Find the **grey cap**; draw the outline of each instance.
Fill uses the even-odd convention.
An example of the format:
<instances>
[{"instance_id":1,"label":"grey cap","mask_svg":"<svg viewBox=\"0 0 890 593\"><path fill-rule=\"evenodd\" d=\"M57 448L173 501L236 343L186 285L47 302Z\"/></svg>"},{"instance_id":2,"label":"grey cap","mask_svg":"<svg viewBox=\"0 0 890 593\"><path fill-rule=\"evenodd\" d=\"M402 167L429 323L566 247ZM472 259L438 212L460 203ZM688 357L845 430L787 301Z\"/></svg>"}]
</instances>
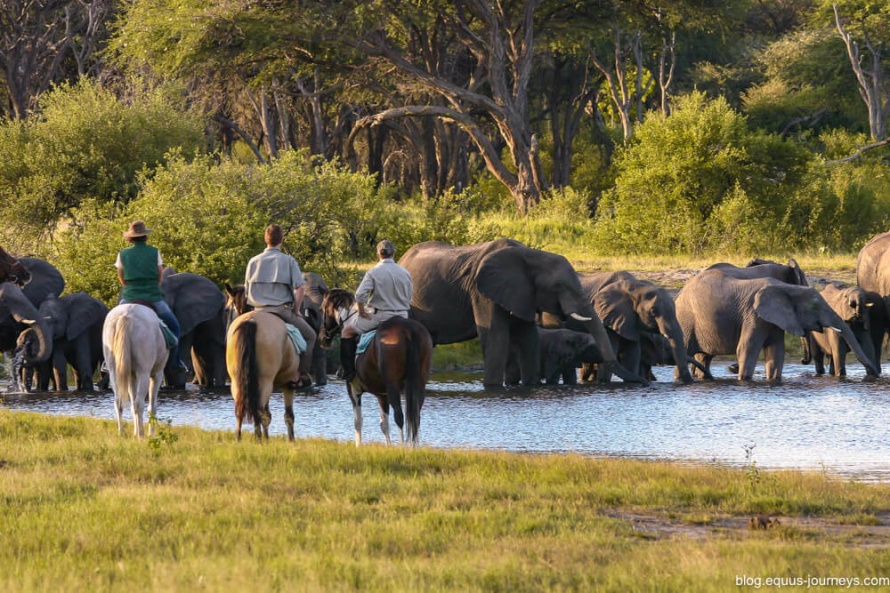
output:
<instances>
[{"instance_id":1,"label":"grey cap","mask_svg":"<svg viewBox=\"0 0 890 593\"><path fill-rule=\"evenodd\" d=\"M395 249L394 245L390 240L386 239L379 242L376 248L378 255L385 257L393 257L395 253Z\"/></svg>"}]
</instances>

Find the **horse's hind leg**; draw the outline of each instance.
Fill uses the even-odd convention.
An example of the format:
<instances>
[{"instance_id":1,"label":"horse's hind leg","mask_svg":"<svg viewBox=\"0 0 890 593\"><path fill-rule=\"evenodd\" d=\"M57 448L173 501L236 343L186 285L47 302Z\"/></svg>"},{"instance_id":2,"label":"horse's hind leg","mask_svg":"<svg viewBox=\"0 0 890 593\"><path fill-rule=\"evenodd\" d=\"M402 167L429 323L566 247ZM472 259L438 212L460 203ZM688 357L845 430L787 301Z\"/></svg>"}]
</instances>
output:
<instances>
[{"instance_id":1,"label":"horse's hind leg","mask_svg":"<svg viewBox=\"0 0 890 593\"><path fill-rule=\"evenodd\" d=\"M355 442L356 447L360 447L362 443L361 430L362 432L363 423L361 401L361 393L353 394L351 384L347 383L347 389L350 400L352 404L354 415L354 420Z\"/></svg>"},{"instance_id":2,"label":"horse's hind leg","mask_svg":"<svg viewBox=\"0 0 890 593\"><path fill-rule=\"evenodd\" d=\"M402 445L405 443L404 432L404 416L401 403L401 395L398 386L390 383L391 384L387 384L388 400L389 403L392 408L395 422L399 430L399 441Z\"/></svg>"},{"instance_id":3,"label":"horse's hind leg","mask_svg":"<svg viewBox=\"0 0 890 593\"><path fill-rule=\"evenodd\" d=\"M149 388L149 381L148 377L138 375L130 380L130 397L132 410L134 421L134 435L140 439L144 437L144 421L145 401Z\"/></svg>"},{"instance_id":4,"label":"horse's hind leg","mask_svg":"<svg viewBox=\"0 0 890 593\"><path fill-rule=\"evenodd\" d=\"M151 378L149 383L148 398L149 435L151 436L155 434L156 414L156 409L159 390L163 380L163 368Z\"/></svg>"},{"instance_id":5,"label":"horse's hind leg","mask_svg":"<svg viewBox=\"0 0 890 593\"><path fill-rule=\"evenodd\" d=\"M389 404L385 397L378 396L378 400L380 407L380 427L385 439L387 445L392 445L390 434L389 411Z\"/></svg>"},{"instance_id":6,"label":"horse's hind leg","mask_svg":"<svg viewBox=\"0 0 890 593\"><path fill-rule=\"evenodd\" d=\"M115 388L114 395L114 402L116 415L118 423L119 433L123 437L124 431L122 413L123 401L121 396L119 392Z\"/></svg>"},{"instance_id":7,"label":"horse's hind leg","mask_svg":"<svg viewBox=\"0 0 890 593\"><path fill-rule=\"evenodd\" d=\"M294 413L293 408L294 394L294 390L286 387L283 390L285 410L285 420L287 428L289 442L295 440L294 429Z\"/></svg>"}]
</instances>

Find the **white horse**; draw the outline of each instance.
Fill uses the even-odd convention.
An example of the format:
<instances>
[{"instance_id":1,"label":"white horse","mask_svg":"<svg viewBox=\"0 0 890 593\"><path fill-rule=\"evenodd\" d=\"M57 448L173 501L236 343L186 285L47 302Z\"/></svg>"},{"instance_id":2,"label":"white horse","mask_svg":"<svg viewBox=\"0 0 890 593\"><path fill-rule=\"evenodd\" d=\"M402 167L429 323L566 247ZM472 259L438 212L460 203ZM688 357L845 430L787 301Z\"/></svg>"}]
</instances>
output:
<instances>
[{"instance_id":1,"label":"white horse","mask_svg":"<svg viewBox=\"0 0 890 593\"><path fill-rule=\"evenodd\" d=\"M122 406L126 396L130 400L134 422L134 435L141 439L144 435L143 418L146 396L148 397L149 419L155 415L157 397L163 378L163 372L168 356L168 351L157 314L149 307L137 304L123 304L115 307L107 315L103 329L103 351L109 374L110 383L115 395L115 407L120 434L123 434ZM154 426L149 424L149 435L153 434Z\"/></svg>"}]
</instances>

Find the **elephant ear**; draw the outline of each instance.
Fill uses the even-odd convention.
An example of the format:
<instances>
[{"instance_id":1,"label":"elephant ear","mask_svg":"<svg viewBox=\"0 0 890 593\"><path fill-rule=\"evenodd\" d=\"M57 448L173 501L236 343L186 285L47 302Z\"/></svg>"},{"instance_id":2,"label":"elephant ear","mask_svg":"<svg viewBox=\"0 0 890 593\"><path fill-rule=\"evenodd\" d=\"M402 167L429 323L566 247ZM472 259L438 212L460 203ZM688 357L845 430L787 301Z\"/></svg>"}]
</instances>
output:
<instances>
[{"instance_id":1,"label":"elephant ear","mask_svg":"<svg viewBox=\"0 0 890 593\"><path fill-rule=\"evenodd\" d=\"M225 298L222 292L214 282L201 275L189 273L177 273L163 279L162 286L166 301L173 311L180 324L180 335L185 335L194 330L197 325L215 317L220 314L225 305Z\"/></svg>"},{"instance_id":2,"label":"elephant ear","mask_svg":"<svg viewBox=\"0 0 890 593\"><path fill-rule=\"evenodd\" d=\"M535 299L535 279L530 277L530 272L520 248L506 247L486 256L476 273L476 282L480 293L518 318L531 322L535 321L536 308Z\"/></svg>"},{"instance_id":3,"label":"elephant ear","mask_svg":"<svg viewBox=\"0 0 890 593\"><path fill-rule=\"evenodd\" d=\"M800 267L798 263L794 258L790 258L788 264L788 265L793 271L797 280L797 284L801 286L808 286L806 275Z\"/></svg>"},{"instance_id":4,"label":"elephant ear","mask_svg":"<svg viewBox=\"0 0 890 593\"><path fill-rule=\"evenodd\" d=\"M70 341L74 340L91 326L103 321L108 312L108 308L104 303L84 292L79 292L74 294L65 296L60 299L65 307L69 319L66 330L66 339Z\"/></svg>"},{"instance_id":5,"label":"elephant ear","mask_svg":"<svg viewBox=\"0 0 890 593\"><path fill-rule=\"evenodd\" d=\"M781 286L773 285L767 285L756 293L754 301L754 311L762 319L779 327L785 332L802 337L805 333L798 320L796 312L791 300L792 294Z\"/></svg>"},{"instance_id":6,"label":"elephant ear","mask_svg":"<svg viewBox=\"0 0 890 593\"><path fill-rule=\"evenodd\" d=\"M594 297L594 307L597 314L602 320L604 325L614 331L623 338L633 341L639 341L641 337L638 320L638 315L634 309L632 300L626 292L616 287L607 287L597 293Z\"/></svg>"}]
</instances>

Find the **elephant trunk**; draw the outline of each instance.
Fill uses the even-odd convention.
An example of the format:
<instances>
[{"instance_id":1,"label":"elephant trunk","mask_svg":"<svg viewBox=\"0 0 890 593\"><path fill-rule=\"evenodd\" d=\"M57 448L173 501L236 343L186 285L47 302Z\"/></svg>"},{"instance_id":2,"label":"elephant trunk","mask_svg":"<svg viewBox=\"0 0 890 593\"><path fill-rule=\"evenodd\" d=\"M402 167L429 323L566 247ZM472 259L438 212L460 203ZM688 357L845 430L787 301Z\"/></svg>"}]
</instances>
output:
<instances>
[{"instance_id":1,"label":"elephant trunk","mask_svg":"<svg viewBox=\"0 0 890 593\"><path fill-rule=\"evenodd\" d=\"M853 332L846 323L841 323L841 332L844 339L850 349L865 368L868 376L876 377L880 375L880 371L865 353L855 336Z\"/></svg>"},{"instance_id":2,"label":"elephant trunk","mask_svg":"<svg viewBox=\"0 0 890 593\"><path fill-rule=\"evenodd\" d=\"M612 372L616 371L617 359L606 331L601 320L590 308L589 315L584 316L591 318L583 324L586 331L592 335L600 349L603 361L598 367L597 378L597 382L602 383L608 383L611 379ZM631 375L625 368L621 372ZM581 313L583 315L588 312L586 311ZM620 372L619 375L624 378Z\"/></svg>"},{"instance_id":3,"label":"elephant trunk","mask_svg":"<svg viewBox=\"0 0 890 593\"><path fill-rule=\"evenodd\" d=\"M27 332L26 342L32 342L26 346L25 353L27 360L32 363L42 362L48 359L52 353L52 339L50 330L47 326L39 317L33 320L14 315L15 320L30 326L23 332L23 336ZM33 340L32 336L37 339L37 350L33 350Z\"/></svg>"},{"instance_id":4,"label":"elephant trunk","mask_svg":"<svg viewBox=\"0 0 890 593\"><path fill-rule=\"evenodd\" d=\"M679 376L683 383L688 384L693 383L693 379L688 366L685 361L689 359L686 348L683 331L678 322L671 323L669 320L664 320L658 319L659 330L669 343Z\"/></svg>"}]
</instances>

